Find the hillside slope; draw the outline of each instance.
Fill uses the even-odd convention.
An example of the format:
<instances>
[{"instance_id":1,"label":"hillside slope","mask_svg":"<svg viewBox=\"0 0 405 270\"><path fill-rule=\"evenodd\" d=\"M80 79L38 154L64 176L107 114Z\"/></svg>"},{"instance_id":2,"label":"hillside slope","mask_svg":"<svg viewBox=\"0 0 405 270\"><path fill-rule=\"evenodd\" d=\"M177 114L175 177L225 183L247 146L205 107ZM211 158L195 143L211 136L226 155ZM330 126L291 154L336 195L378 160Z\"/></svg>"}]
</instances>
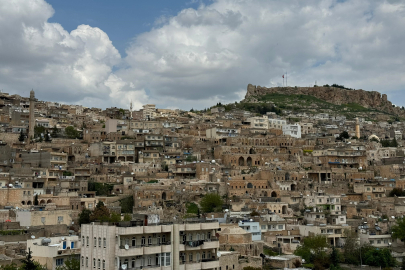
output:
<instances>
[{"instance_id":1,"label":"hillside slope","mask_svg":"<svg viewBox=\"0 0 405 270\"><path fill-rule=\"evenodd\" d=\"M358 116L362 116L371 120L395 118L405 118L405 111L399 107L394 107L391 102L387 100L387 95L375 91L353 90L327 86L317 87L279 87L269 88L248 84L247 91L243 103L273 103L278 107L284 109L290 109L297 112L303 112L314 113L325 112L345 115L350 118Z\"/></svg>"}]
</instances>

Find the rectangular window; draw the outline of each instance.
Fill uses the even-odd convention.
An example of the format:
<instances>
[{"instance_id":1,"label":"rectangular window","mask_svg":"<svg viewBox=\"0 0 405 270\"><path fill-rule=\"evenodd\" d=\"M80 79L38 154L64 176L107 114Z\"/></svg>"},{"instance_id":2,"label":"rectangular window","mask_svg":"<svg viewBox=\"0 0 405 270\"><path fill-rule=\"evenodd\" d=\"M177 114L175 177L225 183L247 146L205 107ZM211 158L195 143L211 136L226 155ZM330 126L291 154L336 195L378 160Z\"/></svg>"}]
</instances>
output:
<instances>
[{"instance_id":1,"label":"rectangular window","mask_svg":"<svg viewBox=\"0 0 405 270\"><path fill-rule=\"evenodd\" d=\"M63 258L58 258L60 259L56 259L56 266L62 266L63 264Z\"/></svg>"}]
</instances>

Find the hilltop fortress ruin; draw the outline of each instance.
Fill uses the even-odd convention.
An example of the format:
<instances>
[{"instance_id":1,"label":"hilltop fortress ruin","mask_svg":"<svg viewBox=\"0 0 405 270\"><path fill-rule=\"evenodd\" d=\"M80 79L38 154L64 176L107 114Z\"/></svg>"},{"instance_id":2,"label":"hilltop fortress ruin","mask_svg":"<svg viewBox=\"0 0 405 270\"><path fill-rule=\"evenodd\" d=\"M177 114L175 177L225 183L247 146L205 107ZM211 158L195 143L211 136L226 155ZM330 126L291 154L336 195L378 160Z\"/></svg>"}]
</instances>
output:
<instances>
[{"instance_id":1,"label":"hilltop fortress ruin","mask_svg":"<svg viewBox=\"0 0 405 270\"><path fill-rule=\"evenodd\" d=\"M268 94L302 95L309 95L333 104L339 105L352 103L356 103L366 108L374 109L386 112L387 113L401 116L405 116L405 112L398 107L393 107L392 103L387 98L387 94L382 94L376 91L352 90L329 86L303 87L275 87L269 88L248 84L247 88L247 92L245 96L245 102L253 101L256 97Z\"/></svg>"}]
</instances>

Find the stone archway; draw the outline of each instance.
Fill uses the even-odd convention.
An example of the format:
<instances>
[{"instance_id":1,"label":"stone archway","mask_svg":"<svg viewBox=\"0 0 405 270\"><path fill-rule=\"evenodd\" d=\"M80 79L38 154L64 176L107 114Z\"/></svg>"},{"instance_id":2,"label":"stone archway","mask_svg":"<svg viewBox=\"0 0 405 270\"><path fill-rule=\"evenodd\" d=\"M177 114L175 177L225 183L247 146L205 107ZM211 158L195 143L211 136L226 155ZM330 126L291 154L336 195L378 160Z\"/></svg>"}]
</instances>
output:
<instances>
[{"instance_id":1,"label":"stone archway","mask_svg":"<svg viewBox=\"0 0 405 270\"><path fill-rule=\"evenodd\" d=\"M167 197L166 192L163 192L162 195L162 200L166 200Z\"/></svg>"},{"instance_id":2,"label":"stone archway","mask_svg":"<svg viewBox=\"0 0 405 270\"><path fill-rule=\"evenodd\" d=\"M271 197L277 197L277 194L274 190L271 194Z\"/></svg>"},{"instance_id":3,"label":"stone archway","mask_svg":"<svg viewBox=\"0 0 405 270\"><path fill-rule=\"evenodd\" d=\"M253 188L253 187L252 183L248 183L247 186L247 188Z\"/></svg>"},{"instance_id":4,"label":"stone archway","mask_svg":"<svg viewBox=\"0 0 405 270\"><path fill-rule=\"evenodd\" d=\"M27 205L32 205L32 203L33 202L29 201L28 200Z\"/></svg>"},{"instance_id":5,"label":"stone archway","mask_svg":"<svg viewBox=\"0 0 405 270\"><path fill-rule=\"evenodd\" d=\"M22 201L21 204L24 205L25 205L25 201Z\"/></svg>"},{"instance_id":6,"label":"stone archway","mask_svg":"<svg viewBox=\"0 0 405 270\"><path fill-rule=\"evenodd\" d=\"M245 166L245 162L243 157L240 157L238 161L239 166Z\"/></svg>"},{"instance_id":7,"label":"stone archway","mask_svg":"<svg viewBox=\"0 0 405 270\"><path fill-rule=\"evenodd\" d=\"M248 167L252 166L252 159L253 158L249 157L247 159L247 166L250 166Z\"/></svg>"},{"instance_id":8,"label":"stone archway","mask_svg":"<svg viewBox=\"0 0 405 270\"><path fill-rule=\"evenodd\" d=\"M47 204L52 203L52 200L50 198L48 201L47 199Z\"/></svg>"},{"instance_id":9,"label":"stone archway","mask_svg":"<svg viewBox=\"0 0 405 270\"><path fill-rule=\"evenodd\" d=\"M47 202L44 200L42 200L38 203L41 205L45 204Z\"/></svg>"},{"instance_id":10,"label":"stone archway","mask_svg":"<svg viewBox=\"0 0 405 270\"><path fill-rule=\"evenodd\" d=\"M285 206L282 206L282 214L287 214L287 206L283 205Z\"/></svg>"},{"instance_id":11,"label":"stone archway","mask_svg":"<svg viewBox=\"0 0 405 270\"><path fill-rule=\"evenodd\" d=\"M296 189L296 184L291 184L291 191L295 191Z\"/></svg>"}]
</instances>

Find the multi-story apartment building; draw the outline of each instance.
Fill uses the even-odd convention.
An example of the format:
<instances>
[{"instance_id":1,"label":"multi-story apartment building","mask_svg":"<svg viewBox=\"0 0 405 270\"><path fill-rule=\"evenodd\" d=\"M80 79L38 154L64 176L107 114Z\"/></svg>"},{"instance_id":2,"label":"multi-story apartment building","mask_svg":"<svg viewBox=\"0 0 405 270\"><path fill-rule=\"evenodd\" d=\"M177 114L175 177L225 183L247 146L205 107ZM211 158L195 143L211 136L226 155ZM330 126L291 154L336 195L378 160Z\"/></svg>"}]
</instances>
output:
<instances>
[{"instance_id":1,"label":"multi-story apartment building","mask_svg":"<svg viewBox=\"0 0 405 270\"><path fill-rule=\"evenodd\" d=\"M246 122L250 123L250 128L255 129L269 129L269 119L266 117L251 117L246 120Z\"/></svg>"},{"instance_id":2,"label":"multi-story apartment building","mask_svg":"<svg viewBox=\"0 0 405 270\"><path fill-rule=\"evenodd\" d=\"M286 120L282 119L268 119L269 128L274 129L282 129L285 124L286 126Z\"/></svg>"},{"instance_id":3,"label":"multi-story apartment building","mask_svg":"<svg viewBox=\"0 0 405 270\"><path fill-rule=\"evenodd\" d=\"M147 224L147 217L145 221L141 221L121 222L114 225L97 223L82 225L82 240L81 269L126 269L130 270L135 269L147 269L149 268L167 270L172 269L178 270L197 269L219 269L219 260L217 256L219 245L218 239L215 236L219 226L219 222L194 222L178 224Z\"/></svg>"},{"instance_id":4,"label":"multi-story apartment building","mask_svg":"<svg viewBox=\"0 0 405 270\"><path fill-rule=\"evenodd\" d=\"M143 105L143 119L154 119L156 116L156 106L153 104L145 104L147 105Z\"/></svg>"}]
</instances>

